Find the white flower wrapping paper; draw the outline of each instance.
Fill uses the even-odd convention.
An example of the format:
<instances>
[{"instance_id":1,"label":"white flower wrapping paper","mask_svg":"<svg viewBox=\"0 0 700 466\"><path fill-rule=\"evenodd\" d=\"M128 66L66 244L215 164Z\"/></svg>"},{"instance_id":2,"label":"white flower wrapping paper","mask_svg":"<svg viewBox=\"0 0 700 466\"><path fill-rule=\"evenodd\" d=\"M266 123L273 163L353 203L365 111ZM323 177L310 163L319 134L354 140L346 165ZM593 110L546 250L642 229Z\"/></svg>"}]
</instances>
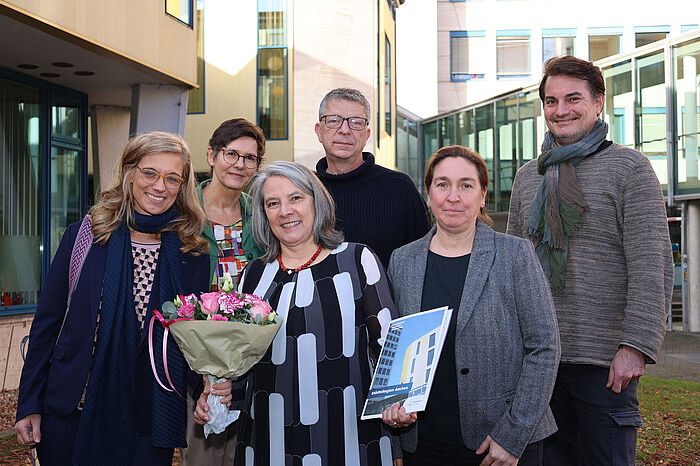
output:
<instances>
[{"instance_id":1,"label":"white flower wrapping paper","mask_svg":"<svg viewBox=\"0 0 700 466\"><path fill-rule=\"evenodd\" d=\"M218 434L222 432L239 417L241 411L235 410L229 410L227 406L221 403L222 396L215 395L210 393L206 399L210 409L208 413L210 417L210 420L203 427L205 437L208 437L212 433ZM211 375L207 375L211 387L214 383L219 383L225 380L225 378L220 379Z\"/></svg>"}]
</instances>

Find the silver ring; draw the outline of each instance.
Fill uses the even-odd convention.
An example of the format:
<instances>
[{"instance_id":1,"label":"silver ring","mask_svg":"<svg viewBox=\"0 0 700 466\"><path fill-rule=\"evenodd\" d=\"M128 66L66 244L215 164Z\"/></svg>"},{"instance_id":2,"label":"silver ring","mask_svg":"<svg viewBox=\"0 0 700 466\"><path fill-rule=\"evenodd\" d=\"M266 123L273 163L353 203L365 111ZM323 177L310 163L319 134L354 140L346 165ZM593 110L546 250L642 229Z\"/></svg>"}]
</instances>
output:
<instances>
[{"instance_id":1,"label":"silver ring","mask_svg":"<svg viewBox=\"0 0 700 466\"><path fill-rule=\"evenodd\" d=\"M397 421L394 421L391 425L391 427L394 427L398 424Z\"/></svg>"}]
</instances>

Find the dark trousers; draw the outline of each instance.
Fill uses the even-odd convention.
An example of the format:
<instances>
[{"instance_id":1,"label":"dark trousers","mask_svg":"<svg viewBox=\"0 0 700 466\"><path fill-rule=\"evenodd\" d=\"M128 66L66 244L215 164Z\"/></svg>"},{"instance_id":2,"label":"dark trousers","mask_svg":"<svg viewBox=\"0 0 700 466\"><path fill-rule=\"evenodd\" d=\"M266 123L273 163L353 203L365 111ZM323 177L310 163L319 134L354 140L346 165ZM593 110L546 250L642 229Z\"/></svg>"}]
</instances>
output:
<instances>
[{"instance_id":1,"label":"dark trousers","mask_svg":"<svg viewBox=\"0 0 700 466\"><path fill-rule=\"evenodd\" d=\"M544 462L546 466L576 465L634 465L636 457L636 442L637 428L643 424L638 410L637 381L633 381L619 395L606 387L610 368L578 364L560 364L556 382L550 405L559 430L544 441Z\"/></svg>"},{"instance_id":2,"label":"dark trousers","mask_svg":"<svg viewBox=\"0 0 700 466\"><path fill-rule=\"evenodd\" d=\"M41 441L36 447L41 466L71 466L74 445L80 419L80 411L76 410L68 416L62 417L47 415L42 415L40 427L41 433ZM151 445L151 435L139 434L134 454L133 466L168 466L172 464L173 449L155 447Z\"/></svg>"},{"instance_id":3,"label":"dark trousers","mask_svg":"<svg viewBox=\"0 0 700 466\"><path fill-rule=\"evenodd\" d=\"M477 455L475 451L470 449L463 445L443 444L420 438L415 453L403 452L403 461L405 466L478 466L488 453ZM528 444L518 462L518 466L541 466L543 459L543 442L539 441Z\"/></svg>"}]
</instances>

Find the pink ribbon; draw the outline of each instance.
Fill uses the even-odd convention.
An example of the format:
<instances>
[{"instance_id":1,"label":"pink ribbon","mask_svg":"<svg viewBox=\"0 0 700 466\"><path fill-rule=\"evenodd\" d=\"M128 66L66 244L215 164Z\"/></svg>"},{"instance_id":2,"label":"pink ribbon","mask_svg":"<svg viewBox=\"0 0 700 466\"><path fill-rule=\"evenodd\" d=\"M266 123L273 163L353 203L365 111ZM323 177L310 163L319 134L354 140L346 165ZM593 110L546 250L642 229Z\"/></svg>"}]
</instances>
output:
<instances>
[{"instance_id":1,"label":"pink ribbon","mask_svg":"<svg viewBox=\"0 0 700 466\"><path fill-rule=\"evenodd\" d=\"M152 311L156 319L151 319L149 326L149 333L148 337L149 341L149 354L152 371L157 382L163 389L169 392L175 391L183 400L184 398L177 390L174 386L169 375L167 359L167 345L169 330L168 326L174 322L195 319L185 318L174 319L170 321L166 321L160 312L156 310ZM153 333L154 323L157 318L164 327L164 333L162 347L162 354L164 370L167 382L168 382L171 388L166 387L161 381L157 373L155 365L153 349Z\"/></svg>"}]
</instances>

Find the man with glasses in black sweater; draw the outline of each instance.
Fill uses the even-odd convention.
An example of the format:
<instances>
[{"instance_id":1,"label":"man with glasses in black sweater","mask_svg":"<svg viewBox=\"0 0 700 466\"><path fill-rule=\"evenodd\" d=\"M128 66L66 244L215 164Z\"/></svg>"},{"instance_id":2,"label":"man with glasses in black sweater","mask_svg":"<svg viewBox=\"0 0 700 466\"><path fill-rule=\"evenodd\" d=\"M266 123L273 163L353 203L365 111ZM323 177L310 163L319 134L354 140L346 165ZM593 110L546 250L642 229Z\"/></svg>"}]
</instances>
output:
<instances>
[{"instance_id":1,"label":"man with glasses in black sweater","mask_svg":"<svg viewBox=\"0 0 700 466\"><path fill-rule=\"evenodd\" d=\"M369 121L370 109L369 103L362 93L355 89L338 88L329 92L322 100L319 110L319 121L315 126L315 131L325 151L325 157L319 160L316 166L316 173L334 198L336 205L336 226L345 234L345 240L366 244L377 254L386 269L393 250L424 236L431 227L426 204L410 178L405 174L377 165L372 153L362 151L370 135Z\"/></svg>"}]
</instances>

